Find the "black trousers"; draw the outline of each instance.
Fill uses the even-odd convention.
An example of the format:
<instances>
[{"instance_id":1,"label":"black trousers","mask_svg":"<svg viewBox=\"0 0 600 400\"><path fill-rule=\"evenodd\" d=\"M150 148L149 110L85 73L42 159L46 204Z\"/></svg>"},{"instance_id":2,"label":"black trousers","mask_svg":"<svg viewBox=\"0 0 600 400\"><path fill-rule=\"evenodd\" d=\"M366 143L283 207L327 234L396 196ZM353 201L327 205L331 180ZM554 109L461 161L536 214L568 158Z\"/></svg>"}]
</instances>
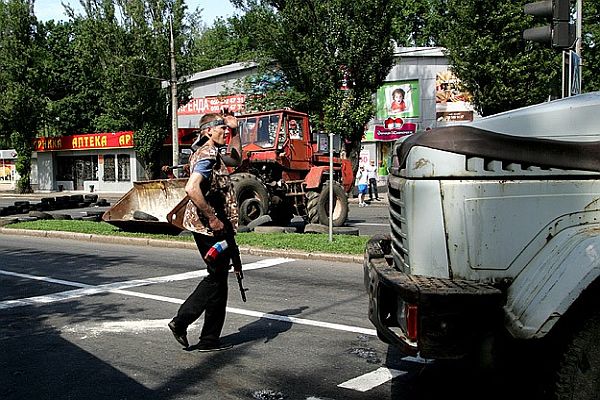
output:
<instances>
[{"instance_id":1,"label":"black trousers","mask_svg":"<svg viewBox=\"0 0 600 400\"><path fill-rule=\"evenodd\" d=\"M378 199L377 182L378 181L374 178L370 178L369 181L369 196L370 200L377 199Z\"/></svg>"},{"instance_id":2,"label":"black trousers","mask_svg":"<svg viewBox=\"0 0 600 400\"><path fill-rule=\"evenodd\" d=\"M200 337L200 342L215 342L219 340L225 319L228 291L228 272L230 264L230 252L228 247L214 262L207 263L208 276L203 279L180 307L174 320L176 327L182 330L194 322L204 313L204 322ZM223 239L200 234L193 232L193 235L202 258L213 244Z\"/></svg>"}]
</instances>

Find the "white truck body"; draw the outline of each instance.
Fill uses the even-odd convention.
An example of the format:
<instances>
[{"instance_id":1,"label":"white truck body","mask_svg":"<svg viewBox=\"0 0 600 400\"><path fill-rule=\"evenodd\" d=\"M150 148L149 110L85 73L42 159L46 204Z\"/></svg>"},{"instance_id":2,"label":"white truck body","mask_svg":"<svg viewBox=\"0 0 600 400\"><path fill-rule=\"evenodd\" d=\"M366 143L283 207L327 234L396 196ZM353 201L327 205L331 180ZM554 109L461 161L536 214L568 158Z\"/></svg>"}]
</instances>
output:
<instances>
[{"instance_id":1,"label":"white truck body","mask_svg":"<svg viewBox=\"0 0 600 400\"><path fill-rule=\"evenodd\" d=\"M491 116L465 125L418 133L396 144L394 151L395 162L388 180L389 184L391 238L373 237L365 253L365 284L370 297L369 315L382 339L397 346L407 354L419 354L431 358L453 358L463 356L484 332L502 327L518 340L544 337L600 275L600 93L590 93Z\"/></svg>"}]
</instances>

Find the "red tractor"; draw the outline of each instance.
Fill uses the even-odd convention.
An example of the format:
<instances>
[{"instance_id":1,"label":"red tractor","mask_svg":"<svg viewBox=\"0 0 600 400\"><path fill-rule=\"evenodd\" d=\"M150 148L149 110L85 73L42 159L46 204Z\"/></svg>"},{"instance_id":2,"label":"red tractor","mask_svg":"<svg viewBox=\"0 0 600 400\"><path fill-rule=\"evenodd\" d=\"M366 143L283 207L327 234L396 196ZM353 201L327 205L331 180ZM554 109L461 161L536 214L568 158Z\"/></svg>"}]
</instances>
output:
<instances>
[{"instance_id":1,"label":"red tractor","mask_svg":"<svg viewBox=\"0 0 600 400\"><path fill-rule=\"evenodd\" d=\"M243 145L243 162L231 175L239 205L240 224L244 225L267 213L275 223L287 224L294 215L305 217L308 223L329 224L329 155L319 151L311 136L309 120L306 114L289 110L280 110L239 116L239 131ZM181 228L169 222L169 215L175 215L184 203L186 178L134 182L132 189L127 193L103 215L103 220L127 231L178 234ZM353 175L350 161L336 157L333 161L333 191L334 195L333 226L343 226L348 214L348 201L347 192L352 189Z\"/></svg>"},{"instance_id":2,"label":"red tractor","mask_svg":"<svg viewBox=\"0 0 600 400\"><path fill-rule=\"evenodd\" d=\"M307 114L290 110L278 110L274 111L247 114L239 117L239 131L243 145L242 164L230 175L235 187L240 215L240 223L244 225L266 213L277 223L288 223L293 215L305 217L308 223L318 223L327 225L329 221L329 168L330 160L328 152L320 152L316 140L311 133L309 119ZM341 226L345 223L348 213L348 193L351 189L354 179L350 160L334 157L333 162L333 191L334 195L333 226Z\"/></svg>"}]
</instances>

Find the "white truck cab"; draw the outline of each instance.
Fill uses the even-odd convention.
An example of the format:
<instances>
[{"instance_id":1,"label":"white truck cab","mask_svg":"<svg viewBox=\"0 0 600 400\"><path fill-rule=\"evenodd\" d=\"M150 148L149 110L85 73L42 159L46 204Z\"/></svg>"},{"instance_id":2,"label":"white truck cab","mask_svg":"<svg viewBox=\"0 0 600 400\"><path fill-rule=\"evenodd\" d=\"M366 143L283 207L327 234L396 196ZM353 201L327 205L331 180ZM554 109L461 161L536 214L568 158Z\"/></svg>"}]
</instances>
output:
<instances>
[{"instance_id":1,"label":"white truck cab","mask_svg":"<svg viewBox=\"0 0 600 400\"><path fill-rule=\"evenodd\" d=\"M383 340L394 345L407 354L437 359L462 357L470 353L483 337L491 332L503 330L516 339L537 339L548 335L566 314L576 314L582 324L560 332L566 344L588 334L587 329L600 330L600 170L600 93L596 92L536 105L480 119L472 123L420 132L394 145L394 164L388 179L390 206L391 236L375 236L368 243L364 262L365 284L370 298L369 317ZM589 344L585 356L590 359L591 370L576 372L578 366L563 362L558 368L557 398L578 392L578 399L596 398L600 390L600 347ZM595 382L589 395L581 392L588 378ZM567 344L567 351L581 351ZM564 384L567 374L572 384Z\"/></svg>"}]
</instances>

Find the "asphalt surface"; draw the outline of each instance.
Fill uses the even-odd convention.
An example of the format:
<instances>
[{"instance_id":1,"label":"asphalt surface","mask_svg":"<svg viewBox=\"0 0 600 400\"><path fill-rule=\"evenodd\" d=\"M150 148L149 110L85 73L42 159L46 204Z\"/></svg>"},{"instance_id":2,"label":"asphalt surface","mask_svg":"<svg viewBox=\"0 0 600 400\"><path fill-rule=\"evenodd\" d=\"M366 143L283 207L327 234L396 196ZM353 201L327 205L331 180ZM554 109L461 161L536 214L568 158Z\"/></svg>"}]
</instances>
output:
<instances>
[{"instance_id":1,"label":"asphalt surface","mask_svg":"<svg viewBox=\"0 0 600 400\"><path fill-rule=\"evenodd\" d=\"M151 399L203 400L226 399L287 400L353 400L380 399L409 400L530 398L511 396L509 392L516 386L502 382L492 384L463 362L437 362L404 356L378 339L366 316L368 301L363 285L362 267L357 264L315 260L300 260L289 257L243 256L248 303L241 302L234 277L230 278L228 311L221 339L235 347L226 351L206 354L180 348L166 325L205 272L196 250L82 242L77 240L3 235L0 244L0 347L0 397L4 400L41 399ZM187 331L190 342L195 345L202 326L202 318Z\"/></svg>"},{"instance_id":2,"label":"asphalt surface","mask_svg":"<svg viewBox=\"0 0 600 400\"><path fill-rule=\"evenodd\" d=\"M222 339L235 346L229 351L207 354L184 350L175 342L166 325L181 303L194 288L205 271L195 250L148 248L133 246L5 235L0 243L0 319L0 345L2 349L0 360L0 398L7 400L38 399L251 399L267 400L288 399L394 399L392 377L352 385L352 379L379 371L410 376L419 381L418 373L427 365L418 360L405 359L378 340L366 316L367 300L362 284L362 271L360 265L331 262L296 260L292 258L243 256L248 303L241 302L234 278L230 279L228 311ZM187 331L190 342L196 344L202 324L202 319Z\"/></svg>"}]
</instances>

